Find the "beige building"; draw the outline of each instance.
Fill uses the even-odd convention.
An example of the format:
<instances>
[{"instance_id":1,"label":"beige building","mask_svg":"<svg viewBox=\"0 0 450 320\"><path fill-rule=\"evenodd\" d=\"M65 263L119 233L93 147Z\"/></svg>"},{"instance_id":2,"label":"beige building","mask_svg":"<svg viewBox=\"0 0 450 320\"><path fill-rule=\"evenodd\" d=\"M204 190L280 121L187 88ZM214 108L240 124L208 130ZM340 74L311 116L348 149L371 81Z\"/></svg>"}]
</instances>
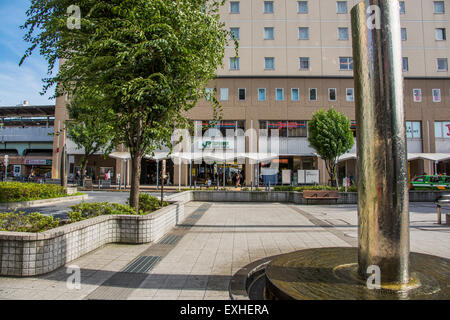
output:
<instances>
[{"instance_id":1,"label":"beige building","mask_svg":"<svg viewBox=\"0 0 450 320\"><path fill-rule=\"evenodd\" d=\"M318 170L318 182L325 183L329 181L324 164L307 142L307 122L317 110L333 106L355 121L355 115L350 10L358 1L311 0L307 1L283 0L244 0L240 1L227 1L221 12L222 19L239 41L238 56L231 40L227 48L223 66L217 72L217 79L209 85L210 89L215 88L223 109L222 122L217 129L245 129L253 128L262 133L267 129L277 129L280 136L280 157L277 161L279 168L276 183L301 184L307 173L298 170ZM450 58L450 46L447 33L450 28L450 0L439 1L425 0L405 0L400 2L403 49L403 65L405 81L405 105L411 177L425 173L450 173L450 162L442 156L436 164L430 153L450 153L450 75L448 66ZM171 179L174 184L191 184L193 180L202 183L223 176L222 166L205 165L182 165L180 182L177 165L171 166ZM247 159L245 164L229 163L225 166L226 183L236 183L232 179L235 172L242 172L247 186L263 174L273 173L265 166L250 166ZM190 111L189 117L203 127L213 117L211 105L206 101L202 101ZM355 177L355 146L340 164L340 177ZM143 183L154 183L156 164L150 160L143 164ZM102 168L112 166L115 172L122 172L123 163L117 159L106 165L100 161L93 170L100 175ZM63 97L56 104L55 131L59 121L66 117ZM59 174L57 167L59 154L54 152L54 178ZM63 144L62 138L54 143L54 149ZM353 120L352 126L355 131L358 126ZM73 164L74 169L77 162L76 158Z\"/></svg>"}]
</instances>

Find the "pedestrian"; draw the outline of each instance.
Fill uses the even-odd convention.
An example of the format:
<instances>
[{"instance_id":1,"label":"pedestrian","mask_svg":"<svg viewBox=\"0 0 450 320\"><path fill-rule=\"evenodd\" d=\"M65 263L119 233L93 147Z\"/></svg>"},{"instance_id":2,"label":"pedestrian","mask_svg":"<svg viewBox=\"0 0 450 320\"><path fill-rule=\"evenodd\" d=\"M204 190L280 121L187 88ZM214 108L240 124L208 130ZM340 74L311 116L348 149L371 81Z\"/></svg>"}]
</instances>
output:
<instances>
[{"instance_id":1,"label":"pedestrian","mask_svg":"<svg viewBox=\"0 0 450 320\"><path fill-rule=\"evenodd\" d=\"M236 188L240 187L241 186L240 182L241 178L239 173L238 172L236 179Z\"/></svg>"}]
</instances>

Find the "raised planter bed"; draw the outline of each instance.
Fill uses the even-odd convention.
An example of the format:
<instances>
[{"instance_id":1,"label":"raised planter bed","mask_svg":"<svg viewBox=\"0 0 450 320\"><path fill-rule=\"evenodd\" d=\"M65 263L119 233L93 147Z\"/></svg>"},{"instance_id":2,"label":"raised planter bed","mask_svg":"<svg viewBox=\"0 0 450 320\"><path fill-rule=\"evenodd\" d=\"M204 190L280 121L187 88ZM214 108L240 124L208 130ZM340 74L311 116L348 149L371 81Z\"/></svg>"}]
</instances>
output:
<instances>
[{"instance_id":1,"label":"raised planter bed","mask_svg":"<svg viewBox=\"0 0 450 320\"><path fill-rule=\"evenodd\" d=\"M101 216L70 224L39 233L5 232L0 232L0 275L7 276L34 276L50 272L87 253L109 243L119 243L140 244L154 242L158 240L177 224L184 220L184 201L179 201L145 216L123 215L115 215Z\"/></svg>"}]
</instances>

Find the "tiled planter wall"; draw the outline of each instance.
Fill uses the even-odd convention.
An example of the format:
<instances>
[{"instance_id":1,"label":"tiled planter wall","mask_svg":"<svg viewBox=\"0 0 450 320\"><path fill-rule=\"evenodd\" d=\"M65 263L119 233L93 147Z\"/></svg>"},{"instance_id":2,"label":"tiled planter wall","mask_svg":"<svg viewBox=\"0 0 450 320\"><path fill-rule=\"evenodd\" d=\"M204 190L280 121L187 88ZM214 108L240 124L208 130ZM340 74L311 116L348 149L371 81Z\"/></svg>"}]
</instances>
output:
<instances>
[{"instance_id":1,"label":"tiled planter wall","mask_svg":"<svg viewBox=\"0 0 450 320\"><path fill-rule=\"evenodd\" d=\"M39 233L0 232L0 275L19 276L32 276L47 273L54 270L79 257L108 243L124 243L139 244L157 241L173 227L184 219L184 202L177 202L146 216L115 215L107 216L102 216L78 222Z\"/></svg>"}]
</instances>

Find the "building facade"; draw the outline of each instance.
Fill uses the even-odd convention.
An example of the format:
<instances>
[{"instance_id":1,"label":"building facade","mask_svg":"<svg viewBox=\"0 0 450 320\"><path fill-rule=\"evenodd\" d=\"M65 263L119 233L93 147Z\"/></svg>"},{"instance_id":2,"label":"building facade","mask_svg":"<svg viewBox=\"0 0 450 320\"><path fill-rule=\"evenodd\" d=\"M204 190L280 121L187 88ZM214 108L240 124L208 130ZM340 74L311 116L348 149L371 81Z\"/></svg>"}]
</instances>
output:
<instances>
[{"instance_id":1,"label":"building facade","mask_svg":"<svg viewBox=\"0 0 450 320\"><path fill-rule=\"evenodd\" d=\"M31 106L26 103L21 106L14 106L0 107L0 160L0 181L3 180L5 172L4 161L5 156L8 155L8 160L7 173L8 179L37 181L40 179L50 178L52 169L52 151L54 127L54 116L55 106L50 105L46 106Z\"/></svg>"},{"instance_id":2,"label":"building facade","mask_svg":"<svg viewBox=\"0 0 450 320\"><path fill-rule=\"evenodd\" d=\"M307 1L283 0L244 0L240 1L227 1L220 13L225 24L239 42L238 56L231 38L226 50L223 65L217 72L217 78L206 87L211 94L215 93L222 106L222 122L217 125L218 129L255 129L258 135L271 136L271 130L278 130L280 144L277 183L297 184L306 179L306 169L319 174L313 181L326 184L329 180L324 163L307 143L308 123L314 113L322 108L326 110L332 107L345 114L352 120L352 129L356 132L353 73L350 9L360 1L311 0ZM447 35L450 25L450 1L408 0L399 2L402 32L405 107L408 145L408 153L420 154L450 153L450 76L448 65L450 58L450 45ZM199 164L193 166L184 164L180 170L176 163L171 165L171 183L188 185L195 181L215 180L225 172L227 183L235 183L230 179L237 171L242 174L246 185L257 182L267 165L250 166L248 158L244 163L235 160L223 165ZM409 163L411 177L425 173L450 173L450 161L443 159L437 163L426 156L415 156ZM189 111L189 118L200 127L205 127L213 118L213 110L209 102L205 100ZM339 167L339 177L356 177L356 145L342 162ZM144 182L154 183L156 162L146 159ZM60 119L58 115L60 100L57 104L56 119ZM250 152L247 139L246 151ZM115 160L117 167L124 167Z\"/></svg>"}]
</instances>

